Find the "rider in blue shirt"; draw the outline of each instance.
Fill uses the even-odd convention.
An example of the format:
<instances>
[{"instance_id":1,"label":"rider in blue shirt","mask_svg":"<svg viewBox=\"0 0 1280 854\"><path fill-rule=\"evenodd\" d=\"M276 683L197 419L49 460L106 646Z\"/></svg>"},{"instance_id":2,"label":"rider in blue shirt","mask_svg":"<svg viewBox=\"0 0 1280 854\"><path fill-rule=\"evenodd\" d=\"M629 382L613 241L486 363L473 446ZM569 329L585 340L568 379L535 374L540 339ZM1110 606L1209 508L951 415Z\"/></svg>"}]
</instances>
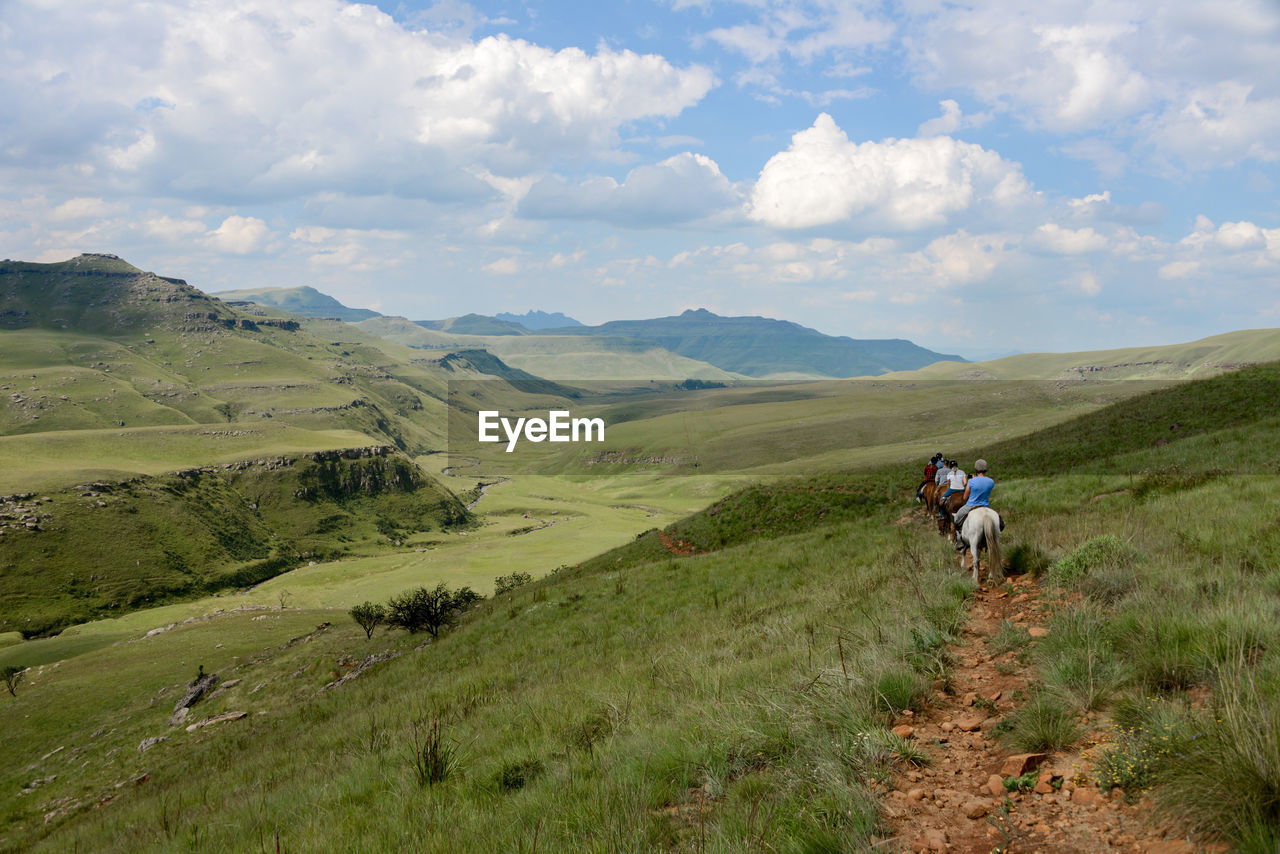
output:
<instances>
[{"instance_id":1,"label":"rider in blue shirt","mask_svg":"<svg viewBox=\"0 0 1280 854\"><path fill-rule=\"evenodd\" d=\"M987 461L980 459L975 462L975 475L969 479L964 492L965 504L956 513L954 517L954 529L958 540L958 534L965 519L971 508L977 506L990 507L990 498L995 484L994 480L987 475ZM999 524L1003 531L1003 518ZM956 547L963 548L963 543Z\"/></svg>"}]
</instances>

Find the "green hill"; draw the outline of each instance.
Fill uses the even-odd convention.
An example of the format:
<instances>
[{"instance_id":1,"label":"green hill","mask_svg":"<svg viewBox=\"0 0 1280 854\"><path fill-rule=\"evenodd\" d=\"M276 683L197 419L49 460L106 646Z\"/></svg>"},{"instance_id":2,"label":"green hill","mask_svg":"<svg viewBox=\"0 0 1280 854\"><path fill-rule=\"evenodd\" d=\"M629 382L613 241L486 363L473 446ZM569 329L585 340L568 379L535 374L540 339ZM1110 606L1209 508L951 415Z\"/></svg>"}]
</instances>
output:
<instances>
[{"instance_id":1,"label":"green hill","mask_svg":"<svg viewBox=\"0 0 1280 854\"><path fill-rule=\"evenodd\" d=\"M889 377L901 379L951 379L970 380L993 379L1181 379L1206 376L1246 366L1280 359L1280 328L1236 331L1186 343L1083 352L1023 354L974 363L942 362L912 371L892 373Z\"/></svg>"},{"instance_id":2,"label":"green hill","mask_svg":"<svg viewBox=\"0 0 1280 854\"><path fill-rule=\"evenodd\" d=\"M440 320L429 320L413 321L418 325L426 329L457 334L502 336L511 335L526 335L530 331L518 323L501 320L492 317L471 313L462 316Z\"/></svg>"},{"instance_id":3,"label":"green hill","mask_svg":"<svg viewBox=\"0 0 1280 854\"><path fill-rule=\"evenodd\" d=\"M335 299L308 286L246 289L217 292L211 294L228 303L250 302L295 314L311 317L333 318L350 322L355 322L381 316L378 312L367 309L349 308Z\"/></svg>"},{"instance_id":4,"label":"green hill","mask_svg":"<svg viewBox=\"0 0 1280 854\"><path fill-rule=\"evenodd\" d=\"M253 315L204 294L181 280L144 272L113 256L88 255L56 264L3 263L0 270L0 491L11 495L0 517L0 617L25 634L41 634L90 617L259 581L318 556L375 551L410 534L467 523L470 518L455 496L407 457L442 451L447 446L449 384L458 380L481 380L479 406L490 391L509 402L559 391L482 351L424 355L376 338L342 322ZM338 496L312 495L307 482L329 468L338 482L370 485ZM362 457L368 447L383 448L372 461Z\"/></svg>"},{"instance_id":5,"label":"green hill","mask_svg":"<svg viewBox=\"0 0 1280 854\"><path fill-rule=\"evenodd\" d=\"M902 339L865 340L828 336L795 323L760 317L722 317L703 309L685 311L681 315L648 320L614 321L593 327L568 327L554 333L628 338L654 343L678 354L714 365L725 370L753 377L845 377L877 375L890 371L915 369L942 360L962 361L960 357L936 353Z\"/></svg>"},{"instance_id":6,"label":"green hill","mask_svg":"<svg viewBox=\"0 0 1280 854\"><path fill-rule=\"evenodd\" d=\"M483 602L437 640L381 630L370 639L339 610L275 608L217 613L33 671L14 697L0 696L0 721L13 747L0 779L17 796L0 801L4 846L32 850L325 850L872 851L896 835L907 787L927 786L945 810L982 784L938 763L939 744L891 733L889 726L928 715L962 666L958 650L1034 676L974 703L995 727L949 735L992 764L1055 722L1052 765L1090 794L1116 786L1140 802L1129 808L1117 796L1086 807L1132 834L1142 831L1151 797L1178 834L1248 852L1271 851L1277 842L1275 725L1280 689L1275 591L1280 580L1274 512L1276 417L1248 403L1236 382L1273 395L1280 370L1270 366L1159 390L1019 441L1029 460L1051 461L1094 436L1129 429L1108 451L1108 470L1079 472L1010 462L995 471L1010 560L1042 577L1018 588L1046 613L1043 638L998 622L1013 596L992 590L993 635L974 635L967 575L956 568L953 553L911 509L915 470L881 466L754 485L625 546ZM1036 850L1056 850L1027 819L1040 801L1013 778L1007 798L989 803L996 829ZM198 667L220 674L226 689L192 708L198 722L244 713L191 731L166 722ZM1192 459L1214 468L1182 469Z\"/></svg>"}]
</instances>

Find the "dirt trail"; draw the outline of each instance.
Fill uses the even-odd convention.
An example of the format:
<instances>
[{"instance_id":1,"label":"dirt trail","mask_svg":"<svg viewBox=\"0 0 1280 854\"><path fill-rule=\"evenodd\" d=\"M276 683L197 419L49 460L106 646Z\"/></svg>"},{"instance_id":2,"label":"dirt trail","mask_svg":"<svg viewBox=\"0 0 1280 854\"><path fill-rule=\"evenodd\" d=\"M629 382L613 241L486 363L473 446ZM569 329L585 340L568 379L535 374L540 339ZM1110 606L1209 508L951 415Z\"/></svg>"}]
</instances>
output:
<instances>
[{"instance_id":1,"label":"dirt trail","mask_svg":"<svg viewBox=\"0 0 1280 854\"><path fill-rule=\"evenodd\" d=\"M1032 666L1018 662L1018 650L995 655L987 646L1004 619L1032 633L1031 647L1048 634L1048 604L1041 599L1039 585L1029 577L1016 577L1005 588L979 591L973 598L962 642L950 648L955 663L947 690L936 691L931 704L921 714L906 714L895 722L899 733L916 741L933 760L927 767L899 771L884 802L897 840L885 846L889 850L956 852L971 854L994 852L1142 852L1146 854L1187 854L1209 850L1163 834L1151 822L1147 803L1126 804L1122 792L1101 793L1093 780L1092 757L1109 736L1110 723L1095 713L1079 721L1087 734L1071 752L1045 755L1018 755L1002 746L992 732L1001 717L1024 702L1035 676ZM1035 791L1006 791L1004 779L1035 772Z\"/></svg>"}]
</instances>

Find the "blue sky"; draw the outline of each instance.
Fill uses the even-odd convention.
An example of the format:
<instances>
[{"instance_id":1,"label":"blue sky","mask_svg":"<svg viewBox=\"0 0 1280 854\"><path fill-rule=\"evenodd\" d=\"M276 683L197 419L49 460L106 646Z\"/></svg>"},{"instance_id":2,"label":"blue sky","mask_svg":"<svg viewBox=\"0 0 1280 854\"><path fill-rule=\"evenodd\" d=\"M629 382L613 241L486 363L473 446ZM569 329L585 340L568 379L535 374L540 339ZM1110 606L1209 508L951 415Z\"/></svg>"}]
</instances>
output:
<instances>
[{"instance_id":1,"label":"blue sky","mask_svg":"<svg viewBox=\"0 0 1280 854\"><path fill-rule=\"evenodd\" d=\"M349 4L333 0L114 3L93 9L71 0L0 2L0 253L43 262L101 250L207 289L310 284L348 303L417 319L540 308L594 323L705 307L722 314L763 314L854 337L905 337L942 351L968 353L1082 349L1181 341L1234 329L1280 326L1280 5L1273 2L1017 2L818 2L412 3Z\"/></svg>"}]
</instances>

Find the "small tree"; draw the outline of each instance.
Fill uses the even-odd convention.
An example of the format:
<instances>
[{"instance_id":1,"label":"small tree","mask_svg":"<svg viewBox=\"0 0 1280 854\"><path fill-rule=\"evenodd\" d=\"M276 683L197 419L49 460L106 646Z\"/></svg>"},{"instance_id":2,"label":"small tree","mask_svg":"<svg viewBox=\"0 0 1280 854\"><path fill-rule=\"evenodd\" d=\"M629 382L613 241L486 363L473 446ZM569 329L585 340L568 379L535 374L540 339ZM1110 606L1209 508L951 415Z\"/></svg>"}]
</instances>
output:
<instances>
[{"instance_id":1,"label":"small tree","mask_svg":"<svg viewBox=\"0 0 1280 854\"><path fill-rule=\"evenodd\" d=\"M349 614L366 632L367 639L371 639L373 631L380 625L387 620L387 610L381 605L367 601L350 609Z\"/></svg>"},{"instance_id":2,"label":"small tree","mask_svg":"<svg viewBox=\"0 0 1280 854\"><path fill-rule=\"evenodd\" d=\"M16 696L16 688L23 678L26 668L19 665L7 665L0 669L0 677L4 682L7 689L12 696Z\"/></svg>"},{"instance_id":3,"label":"small tree","mask_svg":"<svg viewBox=\"0 0 1280 854\"><path fill-rule=\"evenodd\" d=\"M449 591L445 583L441 582L433 589L422 587L393 597L388 604L386 620L388 625L403 628L412 633L425 630L434 638L438 637L440 629L452 626L456 621L457 613L483 598L468 587L463 587L456 591Z\"/></svg>"},{"instance_id":4,"label":"small tree","mask_svg":"<svg viewBox=\"0 0 1280 854\"><path fill-rule=\"evenodd\" d=\"M498 576L494 579L495 586L494 595L501 595L515 589L528 583L532 580L531 574L523 571L515 571L508 575Z\"/></svg>"}]
</instances>

